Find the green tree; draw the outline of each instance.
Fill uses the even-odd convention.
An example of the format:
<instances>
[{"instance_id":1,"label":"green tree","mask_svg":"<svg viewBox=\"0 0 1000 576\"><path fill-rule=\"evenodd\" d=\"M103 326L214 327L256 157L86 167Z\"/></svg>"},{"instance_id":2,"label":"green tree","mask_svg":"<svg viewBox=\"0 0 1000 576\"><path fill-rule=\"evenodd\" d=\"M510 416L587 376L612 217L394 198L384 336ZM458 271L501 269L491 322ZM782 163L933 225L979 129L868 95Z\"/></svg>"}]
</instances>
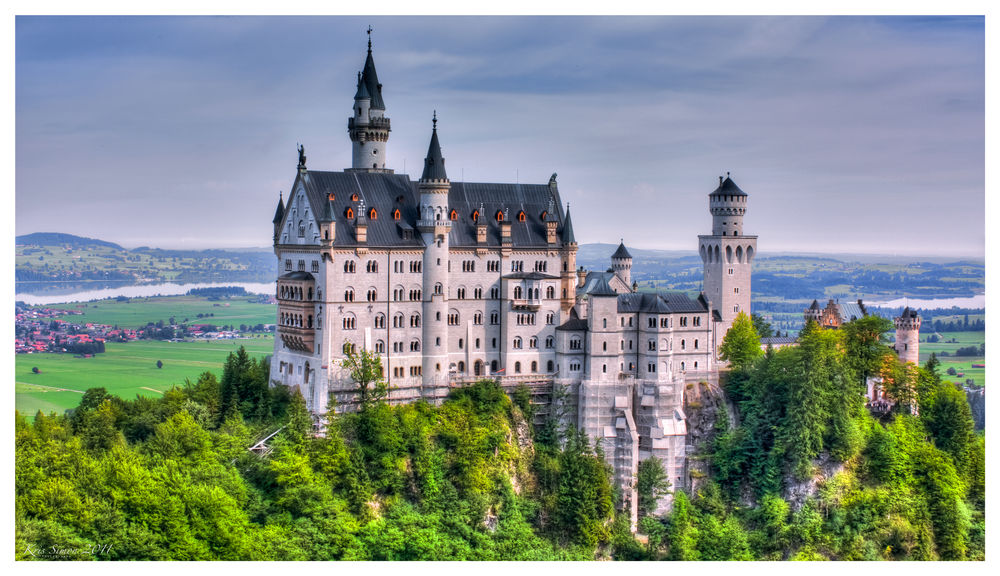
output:
<instances>
[{"instance_id":1,"label":"green tree","mask_svg":"<svg viewBox=\"0 0 1000 576\"><path fill-rule=\"evenodd\" d=\"M893 328L892 322L885 318L873 315L856 319L841 326L841 330L845 337L848 364L862 388L866 385L867 379L878 372L883 363L883 357L892 353L886 342L885 334Z\"/></svg>"},{"instance_id":2,"label":"green tree","mask_svg":"<svg viewBox=\"0 0 1000 576\"><path fill-rule=\"evenodd\" d=\"M668 559L686 561L699 560L700 556L696 544L698 537L698 530L695 526L694 511L686 494L681 491L675 491L672 510L667 531L667 537L669 544L669 550Z\"/></svg>"},{"instance_id":3,"label":"green tree","mask_svg":"<svg viewBox=\"0 0 1000 576\"><path fill-rule=\"evenodd\" d=\"M640 462L638 466L636 485L638 497L638 507L640 517L652 514L660 497L668 493L671 484L659 458L653 456Z\"/></svg>"},{"instance_id":4,"label":"green tree","mask_svg":"<svg viewBox=\"0 0 1000 576\"><path fill-rule=\"evenodd\" d=\"M950 455L959 473L964 475L968 468L969 453L974 437L974 423L969 405L964 392L949 383L942 383L938 387L931 404L922 412L921 416L937 447Z\"/></svg>"},{"instance_id":5,"label":"green tree","mask_svg":"<svg viewBox=\"0 0 1000 576\"><path fill-rule=\"evenodd\" d=\"M751 319L744 312L740 312L727 332L720 347L720 359L728 361L733 368L737 370L748 368L756 359L762 356L763 352L760 347L760 338Z\"/></svg>"},{"instance_id":6,"label":"green tree","mask_svg":"<svg viewBox=\"0 0 1000 576\"><path fill-rule=\"evenodd\" d=\"M351 379L357 384L358 399L363 409L380 402L389 396L389 387L384 375L380 357L367 349L363 349L358 353L353 352L345 345L345 359L341 362L341 366L349 371Z\"/></svg>"},{"instance_id":7,"label":"green tree","mask_svg":"<svg viewBox=\"0 0 1000 576\"><path fill-rule=\"evenodd\" d=\"M760 314L752 313L751 318L755 329L760 338L767 338L774 335L772 327Z\"/></svg>"}]
</instances>

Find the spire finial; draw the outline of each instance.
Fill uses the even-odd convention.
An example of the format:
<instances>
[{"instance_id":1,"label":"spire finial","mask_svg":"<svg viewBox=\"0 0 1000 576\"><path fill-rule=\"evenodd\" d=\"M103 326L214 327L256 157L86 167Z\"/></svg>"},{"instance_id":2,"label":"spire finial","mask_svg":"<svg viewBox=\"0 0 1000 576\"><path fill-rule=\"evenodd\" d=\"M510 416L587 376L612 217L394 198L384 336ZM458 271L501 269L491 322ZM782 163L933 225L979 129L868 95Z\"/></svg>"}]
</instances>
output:
<instances>
[{"instance_id":1,"label":"spire finial","mask_svg":"<svg viewBox=\"0 0 1000 576\"><path fill-rule=\"evenodd\" d=\"M436 110L434 110L433 115L432 121L433 125L433 130L437 131L436 130L436 125L437 121L436 114Z\"/></svg>"},{"instance_id":2,"label":"spire finial","mask_svg":"<svg viewBox=\"0 0 1000 576\"><path fill-rule=\"evenodd\" d=\"M368 30L367 28L368 40L368 50L370 54L372 46L371 40L371 36L372 28L369 24Z\"/></svg>"}]
</instances>

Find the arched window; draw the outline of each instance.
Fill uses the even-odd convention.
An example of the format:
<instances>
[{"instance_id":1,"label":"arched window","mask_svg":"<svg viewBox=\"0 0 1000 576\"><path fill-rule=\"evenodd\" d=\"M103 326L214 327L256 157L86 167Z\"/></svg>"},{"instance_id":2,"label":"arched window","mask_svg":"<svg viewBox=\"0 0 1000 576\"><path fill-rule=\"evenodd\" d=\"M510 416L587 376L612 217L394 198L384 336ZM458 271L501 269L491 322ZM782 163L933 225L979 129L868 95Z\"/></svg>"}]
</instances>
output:
<instances>
[{"instance_id":1,"label":"arched window","mask_svg":"<svg viewBox=\"0 0 1000 576\"><path fill-rule=\"evenodd\" d=\"M375 328L380 329L384 329L386 324L386 318L384 314L378 313L375 318Z\"/></svg>"},{"instance_id":2,"label":"arched window","mask_svg":"<svg viewBox=\"0 0 1000 576\"><path fill-rule=\"evenodd\" d=\"M369 215L369 219L372 220L376 220L377 218L377 211L373 206L370 210Z\"/></svg>"},{"instance_id":3,"label":"arched window","mask_svg":"<svg viewBox=\"0 0 1000 576\"><path fill-rule=\"evenodd\" d=\"M453 209L452 209L449 215L449 219L452 221L457 221L458 217L458 215L457 210Z\"/></svg>"},{"instance_id":4,"label":"arched window","mask_svg":"<svg viewBox=\"0 0 1000 576\"><path fill-rule=\"evenodd\" d=\"M348 207L345 212L345 215L348 220L353 220L354 218L354 212L352 208Z\"/></svg>"},{"instance_id":5,"label":"arched window","mask_svg":"<svg viewBox=\"0 0 1000 576\"><path fill-rule=\"evenodd\" d=\"M515 362L515 373L521 373L521 363L519 362Z\"/></svg>"},{"instance_id":6,"label":"arched window","mask_svg":"<svg viewBox=\"0 0 1000 576\"><path fill-rule=\"evenodd\" d=\"M381 354L385 352L385 344L382 340L378 340L375 344L375 352L379 354Z\"/></svg>"},{"instance_id":7,"label":"arched window","mask_svg":"<svg viewBox=\"0 0 1000 576\"><path fill-rule=\"evenodd\" d=\"M531 364L531 373L536 373L537 371L537 361L532 361Z\"/></svg>"},{"instance_id":8,"label":"arched window","mask_svg":"<svg viewBox=\"0 0 1000 576\"><path fill-rule=\"evenodd\" d=\"M464 361L459 361L457 365L457 369L459 373L464 373L465 371L465 366Z\"/></svg>"},{"instance_id":9,"label":"arched window","mask_svg":"<svg viewBox=\"0 0 1000 576\"><path fill-rule=\"evenodd\" d=\"M523 343L522 339L518 335L513 341L513 348L516 349L520 349L523 347Z\"/></svg>"},{"instance_id":10,"label":"arched window","mask_svg":"<svg viewBox=\"0 0 1000 576\"><path fill-rule=\"evenodd\" d=\"M350 288L345 291L345 295L344 298L345 302L353 302L354 300L354 290Z\"/></svg>"},{"instance_id":11,"label":"arched window","mask_svg":"<svg viewBox=\"0 0 1000 576\"><path fill-rule=\"evenodd\" d=\"M554 299L555 297L555 288L552 286L548 286L546 290L546 298L550 299Z\"/></svg>"},{"instance_id":12,"label":"arched window","mask_svg":"<svg viewBox=\"0 0 1000 576\"><path fill-rule=\"evenodd\" d=\"M533 349L538 347L537 346L537 337L532 336L529 340L529 347Z\"/></svg>"},{"instance_id":13,"label":"arched window","mask_svg":"<svg viewBox=\"0 0 1000 576\"><path fill-rule=\"evenodd\" d=\"M479 223L478 222L480 215L478 210L474 210L473 215L472 213L472 218L475 223Z\"/></svg>"},{"instance_id":14,"label":"arched window","mask_svg":"<svg viewBox=\"0 0 1000 576\"><path fill-rule=\"evenodd\" d=\"M685 350L686 346L686 342L683 338L681 341L681 350Z\"/></svg>"},{"instance_id":15,"label":"arched window","mask_svg":"<svg viewBox=\"0 0 1000 576\"><path fill-rule=\"evenodd\" d=\"M520 211L517 216L518 221L521 222L525 222L526 218L525 212L521 211Z\"/></svg>"},{"instance_id":16,"label":"arched window","mask_svg":"<svg viewBox=\"0 0 1000 576\"><path fill-rule=\"evenodd\" d=\"M394 210L393 215L393 219L398 222L401 218L401 214L399 209L398 208Z\"/></svg>"},{"instance_id":17,"label":"arched window","mask_svg":"<svg viewBox=\"0 0 1000 576\"><path fill-rule=\"evenodd\" d=\"M546 371L551 374L554 370L554 362L550 359L547 363L547 369Z\"/></svg>"},{"instance_id":18,"label":"arched window","mask_svg":"<svg viewBox=\"0 0 1000 576\"><path fill-rule=\"evenodd\" d=\"M548 350L554 347L554 339L552 336L547 336L549 337L546 337L545 346Z\"/></svg>"},{"instance_id":19,"label":"arched window","mask_svg":"<svg viewBox=\"0 0 1000 576\"><path fill-rule=\"evenodd\" d=\"M515 286L514 291L514 298L517 299L522 299L522 288L519 286Z\"/></svg>"},{"instance_id":20,"label":"arched window","mask_svg":"<svg viewBox=\"0 0 1000 576\"><path fill-rule=\"evenodd\" d=\"M359 198L357 193L353 193L351 197L351 200L356 202L357 200L358 202Z\"/></svg>"},{"instance_id":21,"label":"arched window","mask_svg":"<svg viewBox=\"0 0 1000 576\"><path fill-rule=\"evenodd\" d=\"M502 222L504 218L503 216L503 212L499 210L498 211L495 217L497 221L498 222Z\"/></svg>"},{"instance_id":22,"label":"arched window","mask_svg":"<svg viewBox=\"0 0 1000 576\"><path fill-rule=\"evenodd\" d=\"M547 211L543 211L540 216L540 220L544 222L545 221L548 214L547 215Z\"/></svg>"},{"instance_id":23,"label":"arched window","mask_svg":"<svg viewBox=\"0 0 1000 576\"><path fill-rule=\"evenodd\" d=\"M490 366L491 372L495 373L498 369L498 364L497 360L493 360Z\"/></svg>"}]
</instances>

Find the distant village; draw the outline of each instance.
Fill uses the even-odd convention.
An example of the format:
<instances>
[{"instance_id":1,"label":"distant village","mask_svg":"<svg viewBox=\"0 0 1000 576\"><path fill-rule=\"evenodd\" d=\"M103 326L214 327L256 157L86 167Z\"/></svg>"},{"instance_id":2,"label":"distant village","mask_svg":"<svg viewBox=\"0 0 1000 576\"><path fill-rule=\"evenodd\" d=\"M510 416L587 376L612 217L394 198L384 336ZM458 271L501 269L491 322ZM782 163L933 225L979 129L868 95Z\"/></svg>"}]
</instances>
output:
<instances>
[{"instance_id":1,"label":"distant village","mask_svg":"<svg viewBox=\"0 0 1000 576\"><path fill-rule=\"evenodd\" d=\"M233 339L242 337L246 334L275 331L275 324L266 324L231 326L219 326L207 323L187 324L176 324L160 322L147 324L144 328L133 329L94 323L74 321L74 317L84 315L78 310L30 307L21 303L15 303L15 353L24 354L48 352L53 353L67 353L86 358L105 351L105 342L126 342L143 339L160 340L181 340L186 338L207 339Z\"/></svg>"}]
</instances>

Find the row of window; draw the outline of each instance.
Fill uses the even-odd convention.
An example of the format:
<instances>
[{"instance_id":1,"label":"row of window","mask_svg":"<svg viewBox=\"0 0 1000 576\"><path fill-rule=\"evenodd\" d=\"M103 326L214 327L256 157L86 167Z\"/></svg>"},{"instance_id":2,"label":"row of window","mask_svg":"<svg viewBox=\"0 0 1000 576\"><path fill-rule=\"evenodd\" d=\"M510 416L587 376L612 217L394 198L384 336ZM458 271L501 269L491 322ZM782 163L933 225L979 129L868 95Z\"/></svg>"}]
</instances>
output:
<instances>
[{"instance_id":1,"label":"row of window","mask_svg":"<svg viewBox=\"0 0 1000 576\"><path fill-rule=\"evenodd\" d=\"M279 285L278 294L279 299L290 300L303 300L305 295L305 300L313 300L313 288L309 287L305 293L300 286Z\"/></svg>"},{"instance_id":2,"label":"row of window","mask_svg":"<svg viewBox=\"0 0 1000 576\"><path fill-rule=\"evenodd\" d=\"M319 262L314 259L311 263L311 273L319 273ZM297 271L305 271L305 260L297 260ZM285 271L292 271L292 259L285 259Z\"/></svg>"},{"instance_id":3,"label":"row of window","mask_svg":"<svg viewBox=\"0 0 1000 576\"><path fill-rule=\"evenodd\" d=\"M304 327L309 329L313 328L313 316L311 315L304 316L300 314L283 313L279 313L279 323L283 326L303 328Z\"/></svg>"}]
</instances>

